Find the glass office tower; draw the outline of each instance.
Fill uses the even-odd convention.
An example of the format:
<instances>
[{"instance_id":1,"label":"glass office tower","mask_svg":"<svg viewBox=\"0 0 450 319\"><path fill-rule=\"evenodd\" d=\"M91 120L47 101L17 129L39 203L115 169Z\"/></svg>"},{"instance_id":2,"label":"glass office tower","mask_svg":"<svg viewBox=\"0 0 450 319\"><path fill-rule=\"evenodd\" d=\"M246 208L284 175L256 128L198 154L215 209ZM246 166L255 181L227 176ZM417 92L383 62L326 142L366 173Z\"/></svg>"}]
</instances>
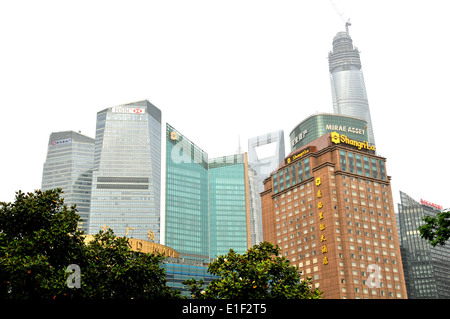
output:
<instances>
[{"instance_id":1,"label":"glass office tower","mask_svg":"<svg viewBox=\"0 0 450 319\"><path fill-rule=\"evenodd\" d=\"M368 140L370 144L375 145L374 135L367 95L361 64L359 52L357 48L353 46L352 40L350 36L347 32L338 32L333 41L333 51L329 53L329 68L333 103L334 113L351 116L365 120L368 124Z\"/></svg>"},{"instance_id":2,"label":"glass office tower","mask_svg":"<svg viewBox=\"0 0 450 319\"><path fill-rule=\"evenodd\" d=\"M259 189L258 176L255 170L248 164L248 173L249 191L250 199L249 197L250 205L250 246L256 245L263 241L263 231L261 211L261 200L260 193Z\"/></svg>"},{"instance_id":3,"label":"glass office tower","mask_svg":"<svg viewBox=\"0 0 450 319\"><path fill-rule=\"evenodd\" d=\"M264 189L263 180L269 176L270 176L271 172L276 169L283 160L285 156L284 130L280 130L266 134L265 134L248 139L248 158L249 164L256 172L258 177L259 183L259 190L261 193ZM275 150L273 154L269 156L265 157L258 157L257 150L258 148L270 144L275 144Z\"/></svg>"},{"instance_id":4,"label":"glass office tower","mask_svg":"<svg viewBox=\"0 0 450 319\"><path fill-rule=\"evenodd\" d=\"M166 128L166 148L165 211L165 244L179 252L181 257L201 261L205 260L209 261L209 230L208 207L208 155L196 145L167 123Z\"/></svg>"},{"instance_id":5,"label":"glass office tower","mask_svg":"<svg viewBox=\"0 0 450 319\"><path fill-rule=\"evenodd\" d=\"M263 236L262 223L261 199L259 193L265 190L263 183L264 179L270 176L271 172L278 168L285 156L284 130L280 130L250 138L248 141L248 159L249 173L250 195L250 209L251 245L258 244L264 240ZM257 148L269 146L268 145L274 146L274 152L268 156L264 155L258 156Z\"/></svg>"},{"instance_id":6,"label":"glass office tower","mask_svg":"<svg viewBox=\"0 0 450 319\"><path fill-rule=\"evenodd\" d=\"M97 120L91 204L91 213L89 229L89 234L95 234L102 229L111 228L117 236L126 236L146 240L150 239L159 244L160 238L160 204L161 162L161 111L145 99L138 102L108 108L97 113Z\"/></svg>"},{"instance_id":7,"label":"glass office tower","mask_svg":"<svg viewBox=\"0 0 450 319\"><path fill-rule=\"evenodd\" d=\"M448 271L450 264L450 245L432 247L426 240L421 238L417 228L424 223L421 218L427 216L435 216L440 210L433 207L416 201L406 194L400 191L401 202L398 206L399 210L398 219L398 229L402 253L402 258L408 297L410 299L446 299L450 298L450 274Z\"/></svg>"},{"instance_id":8,"label":"glass office tower","mask_svg":"<svg viewBox=\"0 0 450 319\"><path fill-rule=\"evenodd\" d=\"M75 205L81 220L79 225L82 231L87 231L89 216L91 189L94 152L94 144L95 140L82 134L71 131L65 131L51 133L49 140L46 160L43 166L42 185L41 187L43 191L62 187L65 204L69 207Z\"/></svg>"},{"instance_id":9,"label":"glass office tower","mask_svg":"<svg viewBox=\"0 0 450 319\"><path fill-rule=\"evenodd\" d=\"M245 253L252 243L252 238L256 238L253 233L262 229L262 225L257 225L251 215L252 194L259 196L259 192L251 192L249 181L253 181L253 185L258 184L253 173L250 177L246 153L226 156L208 160L208 154L167 123L166 128L166 167L165 190L165 244L179 252L181 257L199 262L207 262L219 255L227 254L231 248L238 253Z\"/></svg>"},{"instance_id":10,"label":"glass office tower","mask_svg":"<svg viewBox=\"0 0 450 319\"><path fill-rule=\"evenodd\" d=\"M237 253L245 253L248 247L250 231L247 227L250 227L250 210L247 153L217 158L209 161L209 202L210 236L210 257L214 258L217 256L227 254L231 248Z\"/></svg>"}]
</instances>

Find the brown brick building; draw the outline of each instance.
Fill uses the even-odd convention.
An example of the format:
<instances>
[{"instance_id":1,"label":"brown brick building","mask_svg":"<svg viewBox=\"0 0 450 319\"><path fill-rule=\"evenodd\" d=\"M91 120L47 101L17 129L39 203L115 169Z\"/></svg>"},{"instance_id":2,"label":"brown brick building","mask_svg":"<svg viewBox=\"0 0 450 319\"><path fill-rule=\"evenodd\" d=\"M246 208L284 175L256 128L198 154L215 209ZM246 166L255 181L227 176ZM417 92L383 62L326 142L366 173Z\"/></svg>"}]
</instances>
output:
<instances>
[{"instance_id":1,"label":"brown brick building","mask_svg":"<svg viewBox=\"0 0 450 319\"><path fill-rule=\"evenodd\" d=\"M304 276L313 277L313 285L323 291L325 299L362 298L407 298L390 182L390 178L386 175L385 158L375 155L375 148L366 143L354 141L336 133L328 133L288 155L280 167L264 181L265 189L261 194L264 239L280 246L282 255L301 270Z\"/></svg>"}]
</instances>

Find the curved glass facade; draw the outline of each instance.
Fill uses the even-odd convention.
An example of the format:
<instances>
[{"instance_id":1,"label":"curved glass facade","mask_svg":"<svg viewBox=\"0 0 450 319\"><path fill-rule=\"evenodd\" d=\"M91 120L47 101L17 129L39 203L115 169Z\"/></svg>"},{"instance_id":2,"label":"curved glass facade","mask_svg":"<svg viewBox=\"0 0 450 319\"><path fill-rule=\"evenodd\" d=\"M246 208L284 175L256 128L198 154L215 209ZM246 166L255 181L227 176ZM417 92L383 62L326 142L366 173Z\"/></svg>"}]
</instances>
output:
<instances>
[{"instance_id":1,"label":"curved glass facade","mask_svg":"<svg viewBox=\"0 0 450 319\"><path fill-rule=\"evenodd\" d=\"M353 46L352 40L347 32L340 32L333 38L333 51L329 53L329 67L332 96L334 113L350 116L363 119L367 122L368 126L367 132L368 136L368 140L370 144L375 145L373 129L365 84L358 49Z\"/></svg>"},{"instance_id":2,"label":"curved glass facade","mask_svg":"<svg viewBox=\"0 0 450 319\"><path fill-rule=\"evenodd\" d=\"M345 135L354 140L361 141L368 141L367 128L368 127L367 122L361 119L343 115L321 113L312 115L297 125L291 132L289 136L290 139L291 151L295 150L330 132L337 132Z\"/></svg>"},{"instance_id":3,"label":"curved glass facade","mask_svg":"<svg viewBox=\"0 0 450 319\"><path fill-rule=\"evenodd\" d=\"M111 228L117 236L127 236L144 240L151 239L158 243L160 239L160 229L161 137L161 111L149 102L147 100L106 109L97 113L97 122L91 202L91 213L89 229L89 234L96 234L100 230L107 227Z\"/></svg>"}]
</instances>

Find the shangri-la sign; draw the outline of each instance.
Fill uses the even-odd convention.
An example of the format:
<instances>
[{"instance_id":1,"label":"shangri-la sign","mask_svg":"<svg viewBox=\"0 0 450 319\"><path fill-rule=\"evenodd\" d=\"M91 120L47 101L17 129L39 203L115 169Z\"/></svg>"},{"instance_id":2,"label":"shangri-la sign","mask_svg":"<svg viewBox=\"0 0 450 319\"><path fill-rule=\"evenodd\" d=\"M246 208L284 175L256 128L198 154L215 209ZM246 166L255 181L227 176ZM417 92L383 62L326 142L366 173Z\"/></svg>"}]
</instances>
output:
<instances>
[{"instance_id":1,"label":"shangri-la sign","mask_svg":"<svg viewBox=\"0 0 450 319\"><path fill-rule=\"evenodd\" d=\"M337 144L343 143L344 144L351 145L356 147L360 150L362 149L366 149L371 151L375 151L375 146L373 145L369 145L369 142L367 141L362 142L350 139L346 136L342 134L340 134L336 132L332 132L331 135L331 139L332 143Z\"/></svg>"}]
</instances>

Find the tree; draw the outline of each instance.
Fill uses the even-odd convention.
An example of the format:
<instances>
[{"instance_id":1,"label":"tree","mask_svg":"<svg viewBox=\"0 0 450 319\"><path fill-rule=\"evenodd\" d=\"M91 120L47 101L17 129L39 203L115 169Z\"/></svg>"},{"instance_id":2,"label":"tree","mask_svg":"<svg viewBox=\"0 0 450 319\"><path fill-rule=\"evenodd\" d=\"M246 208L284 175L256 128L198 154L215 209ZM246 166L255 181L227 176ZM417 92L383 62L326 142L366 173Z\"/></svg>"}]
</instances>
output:
<instances>
[{"instance_id":1,"label":"tree","mask_svg":"<svg viewBox=\"0 0 450 319\"><path fill-rule=\"evenodd\" d=\"M422 217L422 219L425 223L418 228L421 237L426 240L434 247L439 244L439 245L443 246L450 237L450 210L444 210L436 215L435 217L429 216Z\"/></svg>"},{"instance_id":2,"label":"tree","mask_svg":"<svg viewBox=\"0 0 450 319\"><path fill-rule=\"evenodd\" d=\"M317 289L313 290L311 287L312 283L310 277L305 280L300 280L300 273L296 267L290 265L289 261L284 257L279 256L280 248L268 242L264 242L254 246L244 254L237 254L231 249L227 255L220 256L208 266L208 272L219 277L211 282L207 287L203 288L204 283L201 279L199 282L193 279L183 282L183 284L188 285L190 291L194 298L201 299L319 299L322 293Z\"/></svg>"},{"instance_id":3,"label":"tree","mask_svg":"<svg viewBox=\"0 0 450 319\"><path fill-rule=\"evenodd\" d=\"M165 273L159 266L164 257L160 255L145 254L131 251L128 245L128 239L115 236L112 230L98 233L90 243L84 244L84 233L77 228L79 220L75 206L68 208L64 203L61 189L42 191L38 190L25 194L19 191L16 195L14 203L0 203L0 299L17 299L40 298L46 299L65 298L165 298L178 297L180 293L166 286ZM69 265L75 265L79 268L80 288L68 286L68 277L73 275L66 272Z\"/></svg>"},{"instance_id":4,"label":"tree","mask_svg":"<svg viewBox=\"0 0 450 319\"><path fill-rule=\"evenodd\" d=\"M69 264L80 263L83 255L83 242L82 233L76 229L80 217L75 213L75 208L69 208L63 204L63 200L60 196L61 190L43 191L38 190L33 193L25 194L19 191L16 195L14 203L0 203L0 297L20 299L29 298L50 298L56 295L64 294L67 289L65 282L66 275L65 270Z\"/></svg>"},{"instance_id":5,"label":"tree","mask_svg":"<svg viewBox=\"0 0 450 319\"><path fill-rule=\"evenodd\" d=\"M174 290L166 285L165 270L159 266L165 257L162 255L146 254L132 251L129 247L127 238L120 237L116 237L111 229L105 232L100 231L87 246L86 259L81 276L82 288L85 291L86 297L100 299L147 299L170 298L179 298L181 294L178 290Z\"/></svg>"}]
</instances>

